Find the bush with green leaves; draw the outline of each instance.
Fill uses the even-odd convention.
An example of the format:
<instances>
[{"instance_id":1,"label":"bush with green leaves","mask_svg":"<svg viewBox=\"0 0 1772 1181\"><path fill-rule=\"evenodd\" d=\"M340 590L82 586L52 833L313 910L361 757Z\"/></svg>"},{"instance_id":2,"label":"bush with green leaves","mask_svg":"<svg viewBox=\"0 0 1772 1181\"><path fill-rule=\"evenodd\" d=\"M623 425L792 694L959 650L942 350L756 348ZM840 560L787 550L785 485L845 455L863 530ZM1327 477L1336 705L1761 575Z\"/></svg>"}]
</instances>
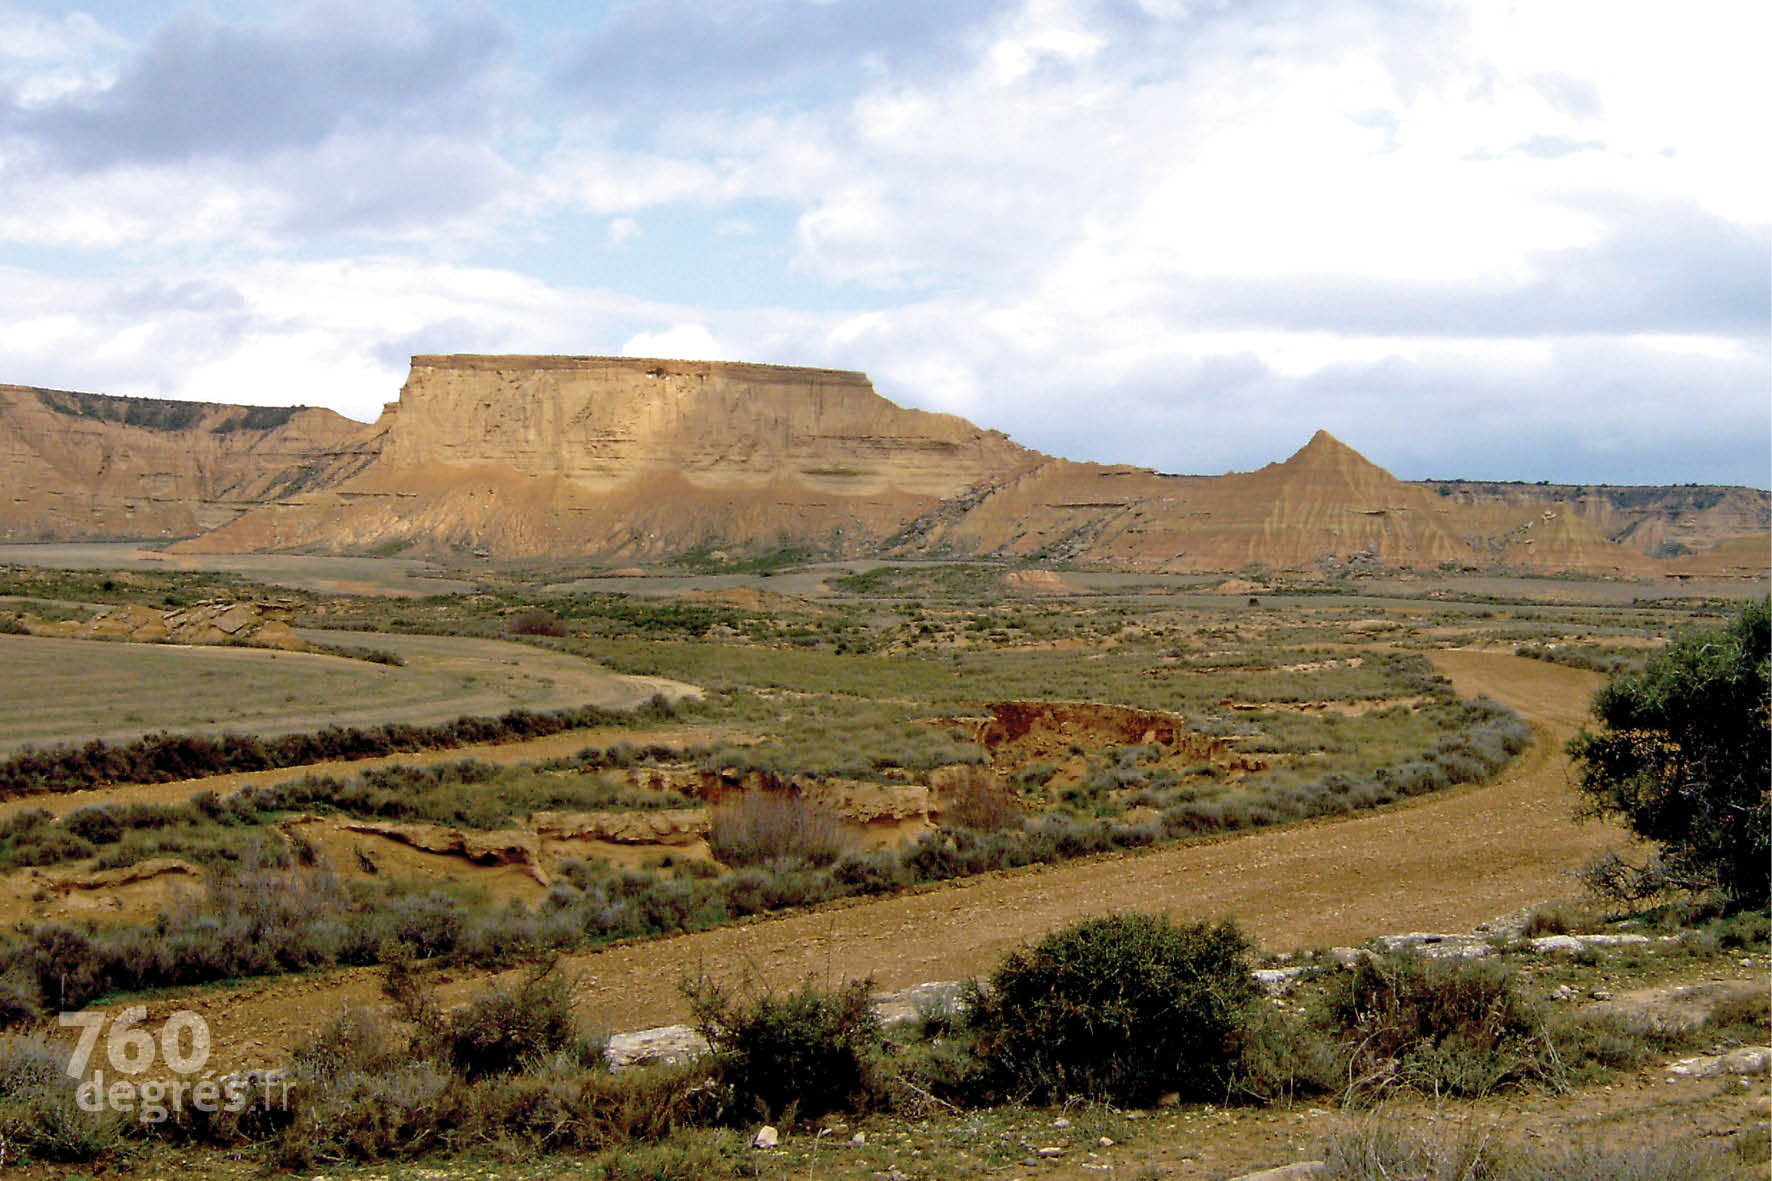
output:
<instances>
[{"instance_id":1,"label":"bush with green leaves","mask_svg":"<svg viewBox=\"0 0 1772 1181\"><path fill-rule=\"evenodd\" d=\"M1483 1096L1507 1085L1530 1081L1554 1081L1557 1069L1541 1015L1519 990L1510 971L1492 960L1431 960L1411 951L1365 958L1350 971L1335 975L1324 998L1320 1018L1348 1049L1349 1092L1359 1098L1400 1086L1434 1094Z\"/></svg>"},{"instance_id":2,"label":"bush with green leaves","mask_svg":"<svg viewBox=\"0 0 1772 1181\"><path fill-rule=\"evenodd\" d=\"M1742 909L1764 909L1772 898L1772 600L1751 603L1722 628L1689 632L1639 670L1618 676L1596 694L1592 709L1599 728L1582 731L1570 744L1580 789L1593 813L1619 816L1636 834L1659 847L1658 872L1595 874L1594 880L1626 883L1637 893L1661 883L1696 892L1715 891Z\"/></svg>"},{"instance_id":3,"label":"bush with green leaves","mask_svg":"<svg viewBox=\"0 0 1772 1181\"><path fill-rule=\"evenodd\" d=\"M791 1124L795 1118L815 1118L832 1110L863 1109L877 1100L882 1093L880 1066L884 1040L879 1020L870 1003L871 980L852 981L834 990L824 991L810 981L783 995L759 990L748 995L705 977L682 982L680 987L712 1052L711 1070L725 1092L724 1110L729 1119L744 1120L758 1116Z\"/></svg>"},{"instance_id":4,"label":"bush with green leaves","mask_svg":"<svg viewBox=\"0 0 1772 1181\"><path fill-rule=\"evenodd\" d=\"M969 1000L975 1050L1009 1093L1055 1101L1078 1098L1145 1104L1170 1091L1187 1099L1222 1099L1230 1090L1244 1035L1261 994L1251 974L1252 943L1232 921L1179 923L1162 915L1130 913L1085 920L1010 953Z\"/></svg>"},{"instance_id":5,"label":"bush with green leaves","mask_svg":"<svg viewBox=\"0 0 1772 1181\"><path fill-rule=\"evenodd\" d=\"M576 1049L580 1040L571 1012L565 982L557 976L546 974L527 978L515 988L494 985L451 1018L446 1039L452 1063L469 1079L495 1074L505 1074L553 1054Z\"/></svg>"}]
</instances>

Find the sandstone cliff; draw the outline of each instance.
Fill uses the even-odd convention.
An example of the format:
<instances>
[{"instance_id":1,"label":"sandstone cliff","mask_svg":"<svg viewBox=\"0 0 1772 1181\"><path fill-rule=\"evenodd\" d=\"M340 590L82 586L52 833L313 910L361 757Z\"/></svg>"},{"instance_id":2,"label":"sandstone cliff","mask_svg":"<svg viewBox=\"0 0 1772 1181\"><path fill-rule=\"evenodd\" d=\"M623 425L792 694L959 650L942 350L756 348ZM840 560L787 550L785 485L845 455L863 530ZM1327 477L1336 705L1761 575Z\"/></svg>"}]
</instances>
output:
<instances>
[{"instance_id":1,"label":"sandstone cliff","mask_svg":"<svg viewBox=\"0 0 1772 1181\"><path fill-rule=\"evenodd\" d=\"M815 553L1038 557L1112 568L1186 572L1268 568L1497 567L1623 575L1766 574L1769 493L1745 488L1636 488L1400 481L1323 431L1292 457L1253 472L1201 478L1049 458L952 416L903 409L878 396L861 373L761 365L595 357L417 356L399 399L370 427L321 410L234 407L115 398L0 386L0 536L9 539L192 536L178 548L214 552L269 550L472 552L493 556L587 555L624 564L721 549L736 557L796 546Z\"/></svg>"},{"instance_id":2,"label":"sandstone cliff","mask_svg":"<svg viewBox=\"0 0 1772 1181\"><path fill-rule=\"evenodd\" d=\"M1674 559L1707 552L1734 539L1765 534L1772 528L1772 506L1765 491L1739 487L1705 485L1635 486L1524 484L1444 480L1424 482L1424 486L1458 504L1484 508L1500 506L1567 512L1595 527L1603 536L1655 557Z\"/></svg>"},{"instance_id":3,"label":"sandstone cliff","mask_svg":"<svg viewBox=\"0 0 1772 1181\"><path fill-rule=\"evenodd\" d=\"M359 476L328 490L294 496L191 544L209 550L300 547L364 549L400 542L483 550L498 555L580 553L639 559L680 553L698 546L807 544L836 553L865 553L910 518L941 500L1004 480L1045 458L955 417L899 408L878 395L861 373L775 366L594 357L418 356L400 398L377 424L385 434L379 458Z\"/></svg>"},{"instance_id":4,"label":"sandstone cliff","mask_svg":"<svg viewBox=\"0 0 1772 1181\"><path fill-rule=\"evenodd\" d=\"M1143 469L1051 462L997 488L958 518L922 520L911 546L960 553L1007 553L1087 561L1120 568L1188 572L1232 570L1254 565L1296 569L1314 566L1435 567L1445 564L1628 574L1653 574L1657 565L1638 550L1617 544L1571 513L1544 510L1538 503L1460 505L1422 485L1400 481L1321 430L1297 454L1256 471L1215 477L1165 476Z\"/></svg>"},{"instance_id":5,"label":"sandstone cliff","mask_svg":"<svg viewBox=\"0 0 1772 1181\"><path fill-rule=\"evenodd\" d=\"M248 510L305 488L334 485L365 467L377 451L364 426L328 410L299 407L250 407L106 396L0 384L0 540L13 541L185 538L226 523Z\"/></svg>"}]
</instances>

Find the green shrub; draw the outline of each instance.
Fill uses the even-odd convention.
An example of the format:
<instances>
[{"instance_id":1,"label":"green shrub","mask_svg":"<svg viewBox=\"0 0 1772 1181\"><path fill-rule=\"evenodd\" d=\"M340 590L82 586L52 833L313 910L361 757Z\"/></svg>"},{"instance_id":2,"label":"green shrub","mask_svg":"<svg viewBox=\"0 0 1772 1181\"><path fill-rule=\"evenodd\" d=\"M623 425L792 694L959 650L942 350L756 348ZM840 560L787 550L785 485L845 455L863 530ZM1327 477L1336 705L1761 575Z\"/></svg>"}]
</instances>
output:
<instances>
[{"instance_id":1,"label":"green shrub","mask_svg":"<svg viewBox=\"0 0 1772 1181\"><path fill-rule=\"evenodd\" d=\"M580 1040L571 1014L566 983L556 975L530 977L514 990L497 984L476 998L450 1020L446 1041L451 1061L469 1080L488 1075L508 1073L548 1055L574 1049Z\"/></svg>"},{"instance_id":2,"label":"green shrub","mask_svg":"<svg viewBox=\"0 0 1772 1181\"><path fill-rule=\"evenodd\" d=\"M326 1083L354 1074L363 1074L386 1068L409 1057L400 1038L387 1019L374 1009L349 1007L291 1055L297 1072L310 1082Z\"/></svg>"},{"instance_id":3,"label":"green shrub","mask_svg":"<svg viewBox=\"0 0 1772 1181\"><path fill-rule=\"evenodd\" d=\"M32 1022L43 1014L42 998L37 982L22 971L13 971L0 976L0 1031Z\"/></svg>"},{"instance_id":4,"label":"green shrub","mask_svg":"<svg viewBox=\"0 0 1772 1181\"><path fill-rule=\"evenodd\" d=\"M1436 1093L1481 1097L1505 1085L1528 1081L1554 1081L1554 1061L1540 1015L1519 992L1508 968L1489 960L1432 960L1411 952L1364 958L1353 970L1334 976L1323 1002L1323 1018L1349 1049L1353 1091L1378 1092L1395 1085Z\"/></svg>"},{"instance_id":5,"label":"green shrub","mask_svg":"<svg viewBox=\"0 0 1772 1181\"><path fill-rule=\"evenodd\" d=\"M743 1120L758 1116L790 1123L796 1118L815 1118L833 1110L866 1108L881 1097L880 1055L885 1041L870 1001L871 980L852 981L831 992L820 990L810 981L782 996L761 992L746 997L705 977L679 984L712 1051L712 1069L724 1092L726 1118Z\"/></svg>"},{"instance_id":6,"label":"green shrub","mask_svg":"<svg viewBox=\"0 0 1772 1181\"><path fill-rule=\"evenodd\" d=\"M1657 845L1665 882L1688 891L1716 890L1740 908L1764 910L1772 893L1772 688L1772 600L1747 604L1726 627L1689 633L1649 660L1641 671L1617 676L1594 696L1593 711L1599 729L1582 731L1568 746L1578 772L1578 785L1594 813L1618 815L1635 834Z\"/></svg>"},{"instance_id":7,"label":"green shrub","mask_svg":"<svg viewBox=\"0 0 1772 1181\"><path fill-rule=\"evenodd\" d=\"M7 1148L6 1166L38 1162L74 1163L95 1161L117 1149L128 1127L125 1115L115 1112L88 1113L74 1102L74 1081L67 1075L68 1051L51 1045L40 1038L0 1035L0 1144Z\"/></svg>"},{"instance_id":8,"label":"green shrub","mask_svg":"<svg viewBox=\"0 0 1772 1181\"><path fill-rule=\"evenodd\" d=\"M1272 1005L1253 1005L1239 1035L1238 1058L1232 1070L1230 1091L1233 1097L1256 1102L1289 1104L1302 1097L1333 1092L1346 1083L1347 1053L1308 1021Z\"/></svg>"},{"instance_id":9,"label":"green shrub","mask_svg":"<svg viewBox=\"0 0 1772 1181\"><path fill-rule=\"evenodd\" d=\"M512 635L537 636L560 638L569 634L565 620L552 611L542 608L536 608L523 612L512 619L508 629Z\"/></svg>"},{"instance_id":10,"label":"green shrub","mask_svg":"<svg viewBox=\"0 0 1772 1181\"><path fill-rule=\"evenodd\" d=\"M44 825L28 829L6 843L0 854L0 869L53 865L66 861L82 859L94 855L97 851L94 845L57 825Z\"/></svg>"},{"instance_id":11,"label":"green shrub","mask_svg":"<svg viewBox=\"0 0 1772 1181\"><path fill-rule=\"evenodd\" d=\"M1193 1099L1221 1099L1227 1092L1259 991L1250 974L1251 942L1232 922L1178 924L1165 916L1133 913L1086 920L1008 954L969 1003L976 1052L1016 1093L1053 1100L1084 1098L1144 1104L1171 1090Z\"/></svg>"},{"instance_id":12,"label":"green shrub","mask_svg":"<svg viewBox=\"0 0 1772 1181\"><path fill-rule=\"evenodd\" d=\"M112 809L105 806L86 806L70 812L61 819L61 826L70 833L84 841L94 845L113 843L121 839L123 829Z\"/></svg>"}]
</instances>

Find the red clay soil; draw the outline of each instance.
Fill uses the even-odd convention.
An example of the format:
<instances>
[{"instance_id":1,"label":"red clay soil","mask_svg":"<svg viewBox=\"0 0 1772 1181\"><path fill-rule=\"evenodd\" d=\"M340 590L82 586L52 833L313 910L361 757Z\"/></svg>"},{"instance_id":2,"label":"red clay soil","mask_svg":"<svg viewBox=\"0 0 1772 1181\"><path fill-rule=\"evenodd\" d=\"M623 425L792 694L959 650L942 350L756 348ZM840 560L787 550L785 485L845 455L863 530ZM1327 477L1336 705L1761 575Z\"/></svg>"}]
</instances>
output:
<instances>
[{"instance_id":1,"label":"red clay soil","mask_svg":"<svg viewBox=\"0 0 1772 1181\"><path fill-rule=\"evenodd\" d=\"M1224 839L971 879L913 893L569 956L560 963L574 981L575 1006L593 1029L614 1032L682 1021L686 1016L676 981L703 971L727 977L747 973L779 986L811 976L835 980L871 975L880 989L983 973L1011 946L1081 917L1124 909L1166 909L1182 917L1233 915L1270 950L1356 942L1379 934L1422 929L1457 930L1574 889L1567 871L1625 836L1609 824L1576 821L1564 745L1581 721L1597 675L1495 652L1453 651L1433 657L1463 695L1486 694L1520 711L1534 726L1535 745L1492 783L1438 794L1383 810ZM184 1006L202 1010L214 1032L217 1066L268 1064L350 1004L378 1002L378 972L353 968L300 979L279 978L228 990L208 989L155 1003L154 1017ZM442 991L445 1004L463 999L488 979L482 972L449 972Z\"/></svg>"}]
</instances>

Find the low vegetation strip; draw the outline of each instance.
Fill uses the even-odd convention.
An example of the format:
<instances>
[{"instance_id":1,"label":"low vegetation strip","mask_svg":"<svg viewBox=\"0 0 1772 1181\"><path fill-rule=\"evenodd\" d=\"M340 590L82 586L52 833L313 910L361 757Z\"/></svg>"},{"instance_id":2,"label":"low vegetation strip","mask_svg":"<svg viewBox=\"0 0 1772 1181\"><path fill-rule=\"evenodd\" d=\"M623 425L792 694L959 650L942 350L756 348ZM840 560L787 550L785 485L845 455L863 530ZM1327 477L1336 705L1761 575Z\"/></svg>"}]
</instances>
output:
<instances>
[{"instance_id":1,"label":"low vegetation strip","mask_svg":"<svg viewBox=\"0 0 1772 1181\"><path fill-rule=\"evenodd\" d=\"M316 777L272 787L250 787L222 799L206 791L182 806L80 809L55 822L43 811L16 814L0 825L0 865L40 865L96 855L98 865L119 866L152 856L182 856L212 867L206 898L171 910L150 927L119 926L87 932L52 922L0 940L0 979L8 980L16 1014L82 1006L107 993L415 956L481 966L503 966L622 939L702 930L752 916L844 898L885 895L926 883L1152 845L1205 832L1268 825L1362 807L1488 777L1526 745L1526 729L1516 716L1491 702L1471 704L1472 725L1418 758L1379 773L1364 785L1345 777L1307 789L1285 787L1241 810L1175 808L1150 821L1057 814L1025 817L990 809L968 811L985 829L950 823L899 849L847 849L832 826L801 798L749 793L715 809L711 840L738 869L690 860L640 871L572 860L560 866L545 898L531 908L516 900L500 908L400 882L341 884L299 844L264 826L273 817L309 809L487 827L509 821L517 810L591 805L643 807L657 802L587 775L564 781L470 764L420 771L386 767L352 781ZM634 758L632 752L585 752L570 765L600 769Z\"/></svg>"},{"instance_id":2,"label":"low vegetation strip","mask_svg":"<svg viewBox=\"0 0 1772 1181\"><path fill-rule=\"evenodd\" d=\"M647 726L675 717L677 707L660 695L638 710L622 712L591 705L552 711L513 710L495 717L462 716L452 721L429 725L390 724L372 727L329 727L316 731L268 738L236 734L156 733L125 743L93 742L23 749L0 761L0 799L121 784L162 783L205 776L289 768L327 761L344 761L502 741L518 741L598 726Z\"/></svg>"},{"instance_id":3,"label":"low vegetation strip","mask_svg":"<svg viewBox=\"0 0 1772 1181\"><path fill-rule=\"evenodd\" d=\"M1350 969L1327 955L1301 966L1280 1005L1252 982L1253 944L1234 921L1179 922L1162 915L1122 912L1073 924L1013 950L967 989L962 1006L934 1006L887 1030L869 1003L870 980L776 990L696 974L677 981L709 1050L688 1063L610 1071L604 1048L575 1018L567 981L548 964L445 1008L438 975L404 959L388 965L378 1002L339 1010L276 1071L223 1076L222 1087L249 1089L254 1101L217 1110L155 1092L154 1106L71 1103L82 1072L64 1049L39 1036L0 1035L0 1133L25 1163L111 1163L137 1153L207 1148L251 1154L272 1172L495 1151L502 1163L571 1152L597 1176L756 1176L761 1149L795 1132L816 1145L836 1117L902 1123L952 1117L973 1123L1032 1098L1063 1107L1039 1153L1049 1160L1137 1136L1130 1122L1100 1123L1107 1111L1195 1102L1255 1110L1305 1099L1357 1114L1399 1094L1444 1101L1506 1092L1540 1096L1608 1082L1676 1052L1717 1043L1759 1045L1769 1021L1763 993L1719 1002L1690 1027L1625 1022L1580 1008L1557 1008L1551 978L1528 950L1479 962L1421 959L1414 951L1364 952ZM1720 953L1765 952L1764 916L1720 920L1671 942L1704 968ZM1013 1142L919 1160L932 1177L1014 1167L1033 1148ZM1743 1137L1705 1170L1651 1170L1640 1175L1744 1176L1764 1159L1764 1135ZM814 1158L807 1175L861 1175L841 1158ZM1473 1167L1459 1176L1514 1176ZM1582 968L1550 969L1558 980Z\"/></svg>"}]
</instances>

